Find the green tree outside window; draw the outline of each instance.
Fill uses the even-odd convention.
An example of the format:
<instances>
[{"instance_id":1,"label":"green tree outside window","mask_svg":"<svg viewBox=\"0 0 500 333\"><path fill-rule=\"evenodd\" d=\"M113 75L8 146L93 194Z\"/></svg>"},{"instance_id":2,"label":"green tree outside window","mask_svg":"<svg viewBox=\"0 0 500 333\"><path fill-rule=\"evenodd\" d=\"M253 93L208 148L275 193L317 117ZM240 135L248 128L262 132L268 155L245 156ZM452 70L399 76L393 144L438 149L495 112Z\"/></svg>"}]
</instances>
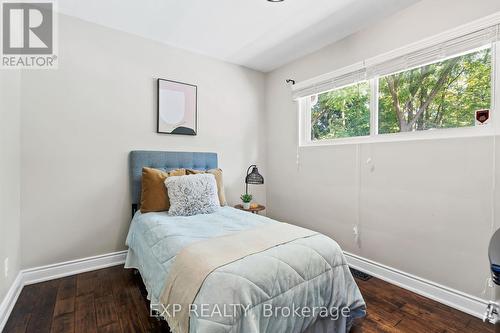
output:
<instances>
[{"instance_id":1,"label":"green tree outside window","mask_svg":"<svg viewBox=\"0 0 500 333\"><path fill-rule=\"evenodd\" d=\"M379 78L378 105L378 133L383 134L445 128L469 127L474 125L475 110L489 109L491 105L492 64L491 49L488 48L464 55ZM311 140L319 140L370 135L370 83L365 81L311 97Z\"/></svg>"}]
</instances>

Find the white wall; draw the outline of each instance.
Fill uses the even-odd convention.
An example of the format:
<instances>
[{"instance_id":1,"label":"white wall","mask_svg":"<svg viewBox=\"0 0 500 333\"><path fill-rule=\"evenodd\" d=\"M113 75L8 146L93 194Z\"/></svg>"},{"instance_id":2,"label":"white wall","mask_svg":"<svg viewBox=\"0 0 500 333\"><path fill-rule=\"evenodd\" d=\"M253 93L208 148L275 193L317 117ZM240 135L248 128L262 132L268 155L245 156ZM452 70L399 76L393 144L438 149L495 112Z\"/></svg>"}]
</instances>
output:
<instances>
[{"instance_id":1,"label":"white wall","mask_svg":"<svg viewBox=\"0 0 500 333\"><path fill-rule=\"evenodd\" d=\"M500 157L493 168L494 144L493 137L313 147L301 148L299 166L296 162L298 134L297 106L291 99L290 89L283 81L288 78L301 81L380 54L433 35L500 10L500 2L496 0L467 1L441 0L424 0L373 26L268 74L266 83L267 137L267 197L269 216L306 226L323 232L337 240L344 250L473 295L480 296L488 275L487 248L492 228L493 184L494 174L500 180ZM361 247L356 244L352 228L359 222L361 232ZM496 139L497 156L500 156L500 139Z\"/></svg>"},{"instance_id":2,"label":"white wall","mask_svg":"<svg viewBox=\"0 0 500 333\"><path fill-rule=\"evenodd\" d=\"M0 70L0 266L0 304L3 299L7 291L10 287L20 268L20 73L16 71L4 70ZM9 258L9 265L7 277L5 276L4 265L4 260Z\"/></svg>"},{"instance_id":3,"label":"white wall","mask_svg":"<svg viewBox=\"0 0 500 333\"><path fill-rule=\"evenodd\" d=\"M128 169L128 152L135 149L186 151L212 151L219 153L219 163L224 172L227 198L230 204L236 204L244 190L244 174L251 163L259 163L265 177L264 106L264 74L173 48L148 40L65 16L59 16L59 70L23 71L21 133L22 165L22 267L31 267L125 249L125 237L131 220ZM171 79L198 85L198 136L156 134L156 78ZM265 186L255 186L251 189L258 201L265 203Z\"/></svg>"}]
</instances>

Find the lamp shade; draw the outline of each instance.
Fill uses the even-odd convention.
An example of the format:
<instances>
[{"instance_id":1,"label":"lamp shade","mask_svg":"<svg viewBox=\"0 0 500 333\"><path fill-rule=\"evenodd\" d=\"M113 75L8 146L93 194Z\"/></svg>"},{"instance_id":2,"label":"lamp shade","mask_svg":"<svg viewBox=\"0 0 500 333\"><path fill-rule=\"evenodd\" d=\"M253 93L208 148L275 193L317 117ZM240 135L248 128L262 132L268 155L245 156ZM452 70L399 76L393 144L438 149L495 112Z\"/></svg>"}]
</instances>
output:
<instances>
[{"instance_id":1,"label":"lamp shade","mask_svg":"<svg viewBox=\"0 0 500 333\"><path fill-rule=\"evenodd\" d=\"M264 184L264 179L262 175L258 172L258 170L257 166L253 166L252 171L246 176L245 181L246 184Z\"/></svg>"}]
</instances>

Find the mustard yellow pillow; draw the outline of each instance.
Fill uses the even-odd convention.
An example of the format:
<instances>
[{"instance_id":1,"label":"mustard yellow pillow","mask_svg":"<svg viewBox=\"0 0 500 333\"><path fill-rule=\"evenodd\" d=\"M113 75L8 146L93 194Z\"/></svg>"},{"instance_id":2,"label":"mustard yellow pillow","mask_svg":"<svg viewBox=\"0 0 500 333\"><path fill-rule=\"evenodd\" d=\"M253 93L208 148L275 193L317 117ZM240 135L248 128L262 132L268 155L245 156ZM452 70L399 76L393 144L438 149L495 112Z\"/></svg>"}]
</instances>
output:
<instances>
[{"instance_id":1,"label":"mustard yellow pillow","mask_svg":"<svg viewBox=\"0 0 500 333\"><path fill-rule=\"evenodd\" d=\"M186 169L186 175L189 175L201 173L206 173L213 174L216 180L218 196L221 207L227 205L224 188L223 177L222 170L218 168L216 169L212 169L204 171L194 170L190 169Z\"/></svg>"},{"instance_id":2,"label":"mustard yellow pillow","mask_svg":"<svg viewBox=\"0 0 500 333\"><path fill-rule=\"evenodd\" d=\"M181 176L186 175L186 169L178 169L167 172L162 171L158 169L143 167L141 185L142 189L141 194L141 205L140 209L141 213L154 212L168 211L170 207L170 204L166 187L164 181L170 176Z\"/></svg>"}]
</instances>

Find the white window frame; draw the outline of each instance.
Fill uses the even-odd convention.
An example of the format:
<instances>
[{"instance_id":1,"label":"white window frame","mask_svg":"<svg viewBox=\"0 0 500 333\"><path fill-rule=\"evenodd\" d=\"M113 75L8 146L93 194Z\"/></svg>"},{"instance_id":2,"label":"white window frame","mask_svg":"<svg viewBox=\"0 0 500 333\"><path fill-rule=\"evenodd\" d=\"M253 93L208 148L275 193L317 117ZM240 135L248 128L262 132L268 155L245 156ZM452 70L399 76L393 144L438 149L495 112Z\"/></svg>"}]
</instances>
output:
<instances>
[{"instance_id":1,"label":"white window frame","mask_svg":"<svg viewBox=\"0 0 500 333\"><path fill-rule=\"evenodd\" d=\"M496 42L491 44L491 59L492 63L491 80L491 87L492 91L491 95L490 118L487 124L478 126L432 129L419 131L378 134L378 91L379 77L375 77L367 80L370 86L370 135L344 138L313 140L311 138L311 115L310 98L307 97L298 99L299 117L299 147L330 145L354 144L384 142L391 142L421 140L456 138L488 136L493 136L500 132L500 116L496 115L497 101L500 101L500 80L497 73L500 73L500 42ZM404 54L405 48L403 48L375 58L371 61L381 61L389 59L396 54ZM447 34L452 35L465 32L468 28L465 26L438 36L433 39L438 40L443 40ZM480 24L486 24L493 19L487 18L482 22L473 22L472 26ZM417 47L419 43L415 43L407 47L408 51ZM428 39L421 43L423 45L432 43L432 39ZM500 15L499 16L494 18L499 21ZM339 87L334 90L343 88Z\"/></svg>"}]
</instances>

